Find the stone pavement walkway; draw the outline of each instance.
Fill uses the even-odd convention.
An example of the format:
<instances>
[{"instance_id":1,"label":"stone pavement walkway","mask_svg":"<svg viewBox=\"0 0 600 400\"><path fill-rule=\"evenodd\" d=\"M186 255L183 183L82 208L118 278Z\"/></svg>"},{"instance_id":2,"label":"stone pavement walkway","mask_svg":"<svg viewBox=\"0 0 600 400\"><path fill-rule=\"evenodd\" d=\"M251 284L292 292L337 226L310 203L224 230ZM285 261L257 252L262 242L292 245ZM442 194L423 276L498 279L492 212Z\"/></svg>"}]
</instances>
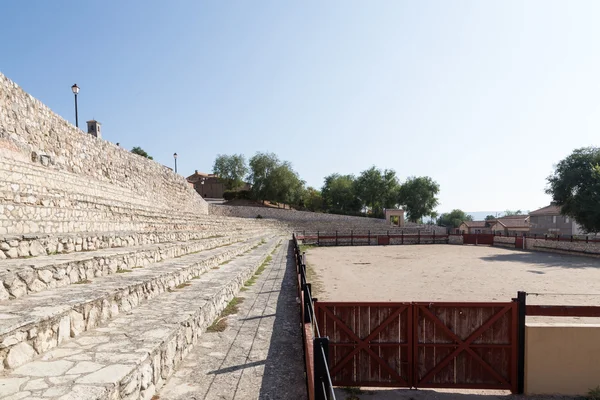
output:
<instances>
[{"instance_id":1,"label":"stone pavement walkway","mask_svg":"<svg viewBox=\"0 0 600 400\"><path fill-rule=\"evenodd\" d=\"M299 309L296 303L295 270L293 254L290 244L284 241L274 253L272 261L252 286L238 296L245 298L238 313L227 317L228 326L223 332L205 333L201 336L196 348L189 354L159 393L160 400L179 400L254 399L273 400L277 399L296 400L306 399L306 388L304 376L302 341L299 319Z\"/></svg>"}]
</instances>

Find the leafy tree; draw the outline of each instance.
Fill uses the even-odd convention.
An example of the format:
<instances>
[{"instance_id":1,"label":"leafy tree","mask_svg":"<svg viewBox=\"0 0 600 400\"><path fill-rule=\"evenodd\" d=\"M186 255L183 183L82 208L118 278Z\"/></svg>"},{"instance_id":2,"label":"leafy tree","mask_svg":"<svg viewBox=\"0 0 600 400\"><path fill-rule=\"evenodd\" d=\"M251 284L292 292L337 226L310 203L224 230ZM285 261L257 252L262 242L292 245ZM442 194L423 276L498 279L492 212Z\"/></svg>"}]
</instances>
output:
<instances>
[{"instance_id":1,"label":"leafy tree","mask_svg":"<svg viewBox=\"0 0 600 400\"><path fill-rule=\"evenodd\" d=\"M273 198L269 199L285 204L297 204L300 202L304 183L299 177L297 173L293 170L289 162L283 162L273 170L268 178L268 182L273 191Z\"/></svg>"},{"instance_id":2,"label":"leafy tree","mask_svg":"<svg viewBox=\"0 0 600 400\"><path fill-rule=\"evenodd\" d=\"M339 214L355 215L359 213L362 206L354 191L355 187L354 183L356 178L352 175L341 175L336 173L325 177L324 184L322 188L321 193L323 199L324 207L328 212Z\"/></svg>"},{"instance_id":3,"label":"leafy tree","mask_svg":"<svg viewBox=\"0 0 600 400\"><path fill-rule=\"evenodd\" d=\"M363 171L355 181L355 193L361 201L363 206L369 210L372 216L377 217L383 216L383 208L393 208L397 205L398 199L398 194L400 186L397 179L395 171L391 170L386 170L382 171L374 166L367 170Z\"/></svg>"},{"instance_id":4,"label":"leafy tree","mask_svg":"<svg viewBox=\"0 0 600 400\"><path fill-rule=\"evenodd\" d=\"M304 183L293 169L289 162L283 162L273 153L263 153L259 152L250 159L250 173L249 177L253 184L252 192L255 199L264 201L265 200L275 201L286 204L299 204L302 198L304 187Z\"/></svg>"},{"instance_id":5,"label":"leafy tree","mask_svg":"<svg viewBox=\"0 0 600 400\"><path fill-rule=\"evenodd\" d=\"M218 154L213 166L213 173L217 175L224 183L227 190L234 190L243 185L243 180L248 172L248 168L244 156L240 154L226 155L222 155Z\"/></svg>"},{"instance_id":6,"label":"leafy tree","mask_svg":"<svg viewBox=\"0 0 600 400\"><path fill-rule=\"evenodd\" d=\"M149 154L140 147L137 146L132 148L131 153L136 154L142 156L151 160L153 160L153 157L148 155Z\"/></svg>"},{"instance_id":7,"label":"leafy tree","mask_svg":"<svg viewBox=\"0 0 600 400\"><path fill-rule=\"evenodd\" d=\"M253 185L252 190L253 197L258 200L274 200L275 196L275 189L272 182L269 178L271 174L280 164L278 157L273 153L264 153L258 152L251 158L249 163L250 167L250 173L249 178Z\"/></svg>"},{"instance_id":8,"label":"leafy tree","mask_svg":"<svg viewBox=\"0 0 600 400\"><path fill-rule=\"evenodd\" d=\"M464 221L472 221L473 217L467 214L463 211L459 209L455 209L448 213L443 213L439 216L438 221L438 225L448 227L458 228L462 223Z\"/></svg>"},{"instance_id":9,"label":"leafy tree","mask_svg":"<svg viewBox=\"0 0 600 400\"><path fill-rule=\"evenodd\" d=\"M409 221L416 222L425 216L430 216L434 214L434 208L439 204L436 196L439 192L439 185L429 177L409 177L405 183L401 185L398 195L398 203L402 205L407 212L407 217Z\"/></svg>"},{"instance_id":10,"label":"leafy tree","mask_svg":"<svg viewBox=\"0 0 600 400\"><path fill-rule=\"evenodd\" d=\"M305 208L310 211L315 212L323 211L324 201L320 191L312 187L308 187L303 194L303 203Z\"/></svg>"},{"instance_id":11,"label":"leafy tree","mask_svg":"<svg viewBox=\"0 0 600 400\"><path fill-rule=\"evenodd\" d=\"M558 163L553 174L547 178L549 185L545 192L551 195L553 200L561 209L561 214L571 217L587 232L594 233L600 232L600 148L590 147L573 150L573 153Z\"/></svg>"},{"instance_id":12,"label":"leafy tree","mask_svg":"<svg viewBox=\"0 0 600 400\"><path fill-rule=\"evenodd\" d=\"M485 217L485 221L487 221L496 220L497 218L493 215L489 215Z\"/></svg>"}]
</instances>

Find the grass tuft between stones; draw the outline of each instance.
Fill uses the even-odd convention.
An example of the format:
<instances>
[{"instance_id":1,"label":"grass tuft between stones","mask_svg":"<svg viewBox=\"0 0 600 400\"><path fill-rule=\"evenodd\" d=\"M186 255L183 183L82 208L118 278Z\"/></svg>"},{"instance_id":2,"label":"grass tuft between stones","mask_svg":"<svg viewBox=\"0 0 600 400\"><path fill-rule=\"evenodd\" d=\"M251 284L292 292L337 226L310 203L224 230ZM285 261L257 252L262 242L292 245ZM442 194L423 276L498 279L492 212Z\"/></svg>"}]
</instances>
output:
<instances>
[{"instance_id":1,"label":"grass tuft between stones","mask_svg":"<svg viewBox=\"0 0 600 400\"><path fill-rule=\"evenodd\" d=\"M227 327L227 317L231 315L236 314L239 310L239 306L245 299L241 297L234 297L228 304L216 320L207 328L206 332L223 332Z\"/></svg>"},{"instance_id":2,"label":"grass tuft between stones","mask_svg":"<svg viewBox=\"0 0 600 400\"><path fill-rule=\"evenodd\" d=\"M115 272L117 273L129 273L134 271L131 269L120 269Z\"/></svg>"},{"instance_id":3,"label":"grass tuft between stones","mask_svg":"<svg viewBox=\"0 0 600 400\"><path fill-rule=\"evenodd\" d=\"M73 283L76 284L87 284L92 283L92 281L88 279L87 279Z\"/></svg>"}]
</instances>

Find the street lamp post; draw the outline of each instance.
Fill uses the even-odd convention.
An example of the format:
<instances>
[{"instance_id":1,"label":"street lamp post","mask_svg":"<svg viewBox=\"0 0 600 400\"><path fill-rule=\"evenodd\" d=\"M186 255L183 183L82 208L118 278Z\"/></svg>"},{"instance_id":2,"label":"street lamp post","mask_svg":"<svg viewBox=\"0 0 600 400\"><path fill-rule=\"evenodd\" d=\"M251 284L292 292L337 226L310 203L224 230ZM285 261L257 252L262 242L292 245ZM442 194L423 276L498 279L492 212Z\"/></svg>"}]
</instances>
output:
<instances>
[{"instance_id":1,"label":"street lamp post","mask_svg":"<svg viewBox=\"0 0 600 400\"><path fill-rule=\"evenodd\" d=\"M177 157L178 157L177 153L175 153L173 154L175 165L175 173L177 173Z\"/></svg>"},{"instance_id":2,"label":"street lamp post","mask_svg":"<svg viewBox=\"0 0 600 400\"><path fill-rule=\"evenodd\" d=\"M76 123L76 127L78 127L78 110L77 97L79 90L79 86L78 88L77 84L73 84L71 88L75 98L75 111Z\"/></svg>"}]
</instances>

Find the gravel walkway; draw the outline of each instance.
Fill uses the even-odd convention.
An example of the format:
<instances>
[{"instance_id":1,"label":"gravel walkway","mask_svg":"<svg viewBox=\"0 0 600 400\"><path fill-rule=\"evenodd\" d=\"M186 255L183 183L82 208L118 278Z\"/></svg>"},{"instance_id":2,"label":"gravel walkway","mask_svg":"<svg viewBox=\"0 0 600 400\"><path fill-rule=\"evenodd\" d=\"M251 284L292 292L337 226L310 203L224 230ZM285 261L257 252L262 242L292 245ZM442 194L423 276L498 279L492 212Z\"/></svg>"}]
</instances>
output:
<instances>
[{"instance_id":1,"label":"gravel walkway","mask_svg":"<svg viewBox=\"0 0 600 400\"><path fill-rule=\"evenodd\" d=\"M289 243L284 241L273 255L273 260L252 286L240 294L244 299L237 314L227 317L227 328L222 332L204 333L197 346L160 391L159 396L161 400L262 399L266 400L283 399L306 399L301 334L299 327L299 311L296 299L294 258Z\"/></svg>"}]
</instances>

